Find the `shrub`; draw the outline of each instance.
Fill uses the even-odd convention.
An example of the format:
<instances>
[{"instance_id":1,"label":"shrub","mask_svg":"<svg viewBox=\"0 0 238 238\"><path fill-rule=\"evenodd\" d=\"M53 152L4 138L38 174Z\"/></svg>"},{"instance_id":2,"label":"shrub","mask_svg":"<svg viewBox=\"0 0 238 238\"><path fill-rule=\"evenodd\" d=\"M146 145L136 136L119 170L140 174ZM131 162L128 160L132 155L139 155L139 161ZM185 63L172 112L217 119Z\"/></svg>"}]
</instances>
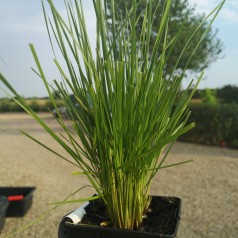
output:
<instances>
[{"instance_id":1,"label":"shrub","mask_svg":"<svg viewBox=\"0 0 238 238\"><path fill-rule=\"evenodd\" d=\"M38 103L36 99L34 99L29 102L29 106L33 111L37 112L42 111L42 106Z\"/></svg>"},{"instance_id":2,"label":"shrub","mask_svg":"<svg viewBox=\"0 0 238 238\"><path fill-rule=\"evenodd\" d=\"M215 105L214 106L218 103L216 95L217 94L216 90L213 89L213 90L206 88L205 90L201 91L200 95L203 103L211 105Z\"/></svg>"},{"instance_id":3,"label":"shrub","mask_svg":"<svg viewBox=\"0 0 238 238\"><path fill-rule=\"evenodd\" d=\"M19 112L24 111L21 106L20 106L14 101L9 99L3 98L5 99L1 99L0 102L0 112Z\"/></svg>"},{"instance_id":4,"label":"shrub","mask_svg":"<svg viewBox=\"0 0 238 238\"><path fill-rule=\"evenodd\" d=\"M0 102L0 112L5 112L9 111L10 105L10 101L7 99L1 99Z\"/></svg>"},{"instance_id":5,"label":"shrub","mask_svg":"<svg viewBox=\"0 0 238 238\"><path fill-rule=\"evenodd\" d=\"M206 104L196 104L189 106L192 112L189 121L196 121L196 127L192 130L187 133L180 138L183 141L203 144L208 145L216 145L216 146L225 144L227 146L233 148L238 148L238 106L234 104L220 104L215 106Z\"/></svg>"}]
</instances>

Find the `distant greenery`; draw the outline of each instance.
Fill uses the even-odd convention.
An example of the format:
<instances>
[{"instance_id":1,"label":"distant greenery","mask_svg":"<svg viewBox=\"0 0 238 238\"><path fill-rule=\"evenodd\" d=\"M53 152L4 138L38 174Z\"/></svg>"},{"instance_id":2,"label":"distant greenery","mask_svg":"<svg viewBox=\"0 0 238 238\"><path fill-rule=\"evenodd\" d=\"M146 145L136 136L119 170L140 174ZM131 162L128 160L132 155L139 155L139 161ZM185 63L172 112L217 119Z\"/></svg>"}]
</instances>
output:
<instances>
[{"instance_id":1,"label":"distant greenery","mask_svg":"<svg viewBox=\"0 0 238 238\"><path fill-rule=\"evenodd\" d=\"M217 90L217 96L219 100L223 103L238 103L238 86L228 85L227 85L223 87L222 88Z\"/></svg>"},{"instance_id":2,"label":"distant greenery","mask_svg":"<svg viewBox=\"0 0 238 238\"><path fill-rule=\"evenodd\" d=\"M21 107L12 100L8 99L4 99L6 98L0 100L0 112L19 112L24 111Z\"/></svg>"},{"instance_id":3,"label":"distant greenery","mask_svg":"<svg viewBox=\"0 0 238 238\"><path fill-rule=\"evenodd\" d=\"M29 98L31 99L26 99L27 104L33 111L38 112L47 112L53 109L53 106L51 101L47 98L43 99L39 98ZM6 98L2 98L1 100L0 98L0 112L22 112L24 111L21 106L18 105L14 100ZM62 104L59 99L57 102L58 106L61 106Z\"/></svg>"},{"instance_id":4,"label":"distant greenery","mask_svg":"<svg viewBox=\"0 0 238 238\"><path fill-rule=\"evenodd\" d=\"M198 104L194 104L190 106L192 112L189 121L195 121L196 125L194 129L184 135L179 139L188 142L198 143L207 145L224 146L232 148L238 148L238 104L225 104L211 105L203 103Z\"/></svg>"},{"instance_id":5,"label":"distant greenery","mask_svg":"<svg viewBox=\"0 0 238 238\"><path fill-rule=\"evenodd\" d=\"M217 90L207 89L204 90L200 93L202 101L202 103L206 104L207 105L216 105L218 104L217 95Z\"/></svg>"},{"instance_id":6,"label":"distant greenery","mask_svg":"<svg viewBox=\"0 0 238 238\"><path fill-rule=\"evenodd\" d=\"M194 93L193 99L199 99L207 101L206 100L205 98L206 96L209 101L208 97L216 97L217 101L217 103L226 104L232 103L233 104L238 104L238 86L234 85L226 85L221 88L211 89L198 89L195 94Z\"/></svg>"},{"instance_id":7,"label":"distant greenery","mask_svg":"<svg viewBox=\"0 0 238 238\"><path fill-rule=\"evenodd\" d=\"M192 102L190 106L190 110L192 111L191 116L189 120L196 122L196 127L185 135L179 138L184 141L209 145L222 146L233 148L238 148L238 86L232 85L226 85L221 88L213 89L201 89L197 90L193 97Z\"/></svg>"}]
</instances>

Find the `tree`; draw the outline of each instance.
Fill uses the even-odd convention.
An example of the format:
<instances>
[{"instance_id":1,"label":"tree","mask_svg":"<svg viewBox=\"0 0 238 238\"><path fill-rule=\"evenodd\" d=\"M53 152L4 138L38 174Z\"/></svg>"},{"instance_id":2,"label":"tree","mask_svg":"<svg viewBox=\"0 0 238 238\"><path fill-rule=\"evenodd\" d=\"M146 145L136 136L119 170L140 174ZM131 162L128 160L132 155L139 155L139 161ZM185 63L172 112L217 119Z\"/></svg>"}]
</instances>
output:
<instances>
[{"instance_id":1,"label":"tree","mask_svg":"<svg viewBox=\"0 0 238 238\"><path fill-rule=\"evenodd\" d=\"M232 85L225 85L225 86L219 89L218 88L218 92L217 95L219 99L220 99L222 103L238 103L238 86Z\"/></svg>"},{"instance_id":2,"label":"tree","mask_svg":"<svg viewBox=\"0 0 238 238\"><path fill-rule=\"evenodd\" d=\"M166 65L166 74L169 74L176 64L177 59L182 50L185 45L188 38L192 33L204 19L204 15L195 14L195 8L190 8L188 0L174 0L172 5L167 38L170 42L180 29L181 33L176 42L176 45L173 50ZM217 60L222 51L223 47L222 42L217 37L217 31L211 30L207 34L191 60L187 66L187 70L195 73L205 69L213 62ZM184 69L190 56L198 42L202 33L208 26L209 22L205 21L201 28L197 31L183 56L180 61L175 70L179 72ZM153 31L151 35L151 45L154 45L159 25L163 12L164 0L151 0L153 3L153 10L155 10ZM119 19L125 19L126 13L131 8L133 1L118 0L115 4L115 8L117 13L115 17L117 21L122 21ZM143 22L143 12L146 7L147 0L141 0L137 9L138 22L137 33L137 37L139 37ZM112 11L111 0L107 0L108 16L109 23L112 17L111 14Z\"/></svg>"}]
</instances>

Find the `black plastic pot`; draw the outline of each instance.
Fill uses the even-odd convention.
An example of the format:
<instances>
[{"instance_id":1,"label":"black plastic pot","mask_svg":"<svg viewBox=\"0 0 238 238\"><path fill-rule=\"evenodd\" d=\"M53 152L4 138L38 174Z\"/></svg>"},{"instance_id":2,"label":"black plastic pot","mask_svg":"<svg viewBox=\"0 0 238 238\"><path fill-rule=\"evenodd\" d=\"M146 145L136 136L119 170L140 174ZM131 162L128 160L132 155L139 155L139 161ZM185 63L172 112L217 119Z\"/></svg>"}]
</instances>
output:
<instances>
[{"instance_id":1,"label":"black plastic pot","mask_svg":"<svg viewBox=\"0 0 238 238\"><path fill-rule=\"evenodd\" d=\"M0 187L0 195L2 195L8 198L9 202L9 205L6 214L7 217L20 217L24 216L31 207L32 206L33 198L33 193L35 189L35 187Z\"/></svg>"},{"instance_id":2,"label":"black plastic pot","mask_svg":"<svg viewBox=\"0 0 238 238\"><path fill-rule=\"evenodd\" d=\"M90 212L92 206L94 207L97 200L90 202L85 208L85 215L82 216L82 220L79 224L74 225L71 219L67 217L67 215L63 217L60 223L58 233L58 238L169 238L176 237L177 232L179 223L181 207L182 202L180 198L174 197L168 197L152 196L152 200L147 214L147 218L144 219L141 228L138 230L128 230L118 229L111 227L102 227L98 224L83 224L83 220L86 215Z\"/></svg>"},{"instance_id":3,"label":"black plastic pot","mask_svg":"<svg viewBox=\"0 0 238 238\"><path fill-rule=\"evenodd\" d=\"M5 222L6 213L9 203L6 197L2 196L0 196L0 234L2 229L3 229Z\"/></svg>"}]
</instances>

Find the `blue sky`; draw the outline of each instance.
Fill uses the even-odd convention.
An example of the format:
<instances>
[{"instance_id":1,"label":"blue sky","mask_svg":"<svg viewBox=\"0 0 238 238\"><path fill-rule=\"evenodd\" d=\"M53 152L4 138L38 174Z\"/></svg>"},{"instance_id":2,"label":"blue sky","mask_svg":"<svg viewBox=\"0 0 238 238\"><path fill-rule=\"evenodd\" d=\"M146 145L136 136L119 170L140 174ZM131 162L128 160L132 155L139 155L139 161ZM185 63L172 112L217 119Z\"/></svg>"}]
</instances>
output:
<instances>
[{"instance_id":1,"label":"blue sky","mask_svg":"<svg viewBox=\"0 0 238 238\"><path fill-rule=\"evenodd\" d=\"M44 21L40 0L0 0L0 7L1 11L0 18L0 71L7 78L20 94L27 97L36 96L40 97L47 95L42 82L31 69L31 67L35 68L35 64L30 51L28 44L33 43L36 49L44 70L50 83L55 77L59 77L53 63L53 54L51 50ZM238 64L238 0L227 0L225 5L215 23L213 27L219 30L218 36L222 41L225 48L223 52L225 57L214 63L205 71L205 79L201 82L199 87L203 88L207 87L212 88L221 87L227 84L234 84L238 86L238 78L237 74ZM84 0L84 8L89 31L91 33L91 41L93 42L95 38L95 18L93 14L92 5L90 0ZM191 5L196 5L196 11L199 13L209 13L221 0L190 0ZM62 0L56 0L56 4L59 10L64 14L64 6ZM4 95L1 91L0 98Z\"/></svg>"}]
</instances>

